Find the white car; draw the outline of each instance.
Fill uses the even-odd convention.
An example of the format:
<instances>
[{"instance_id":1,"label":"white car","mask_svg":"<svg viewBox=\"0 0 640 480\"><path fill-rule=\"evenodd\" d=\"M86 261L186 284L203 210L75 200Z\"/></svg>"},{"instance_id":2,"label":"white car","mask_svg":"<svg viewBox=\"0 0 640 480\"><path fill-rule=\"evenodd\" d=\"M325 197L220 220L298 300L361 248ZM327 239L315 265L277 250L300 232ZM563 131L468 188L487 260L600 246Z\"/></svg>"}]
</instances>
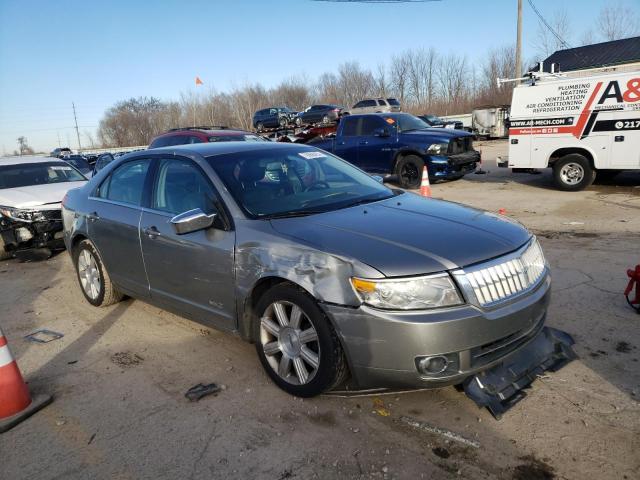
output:
<instances>
[{"instance_id":1,"label":"white car","mask_svg":"<svg viewBox=\"0 0 640 480\"><path fill-rule=\"evenodd\" d=\"M0 260L11 257L14 252L37 248L55 249L64 247L62 235L61 202L68 190L82 186L88 181L80 172L62 160L42 157L13 157L9 158L0 158Z\"/></svg>"}]
</instances>

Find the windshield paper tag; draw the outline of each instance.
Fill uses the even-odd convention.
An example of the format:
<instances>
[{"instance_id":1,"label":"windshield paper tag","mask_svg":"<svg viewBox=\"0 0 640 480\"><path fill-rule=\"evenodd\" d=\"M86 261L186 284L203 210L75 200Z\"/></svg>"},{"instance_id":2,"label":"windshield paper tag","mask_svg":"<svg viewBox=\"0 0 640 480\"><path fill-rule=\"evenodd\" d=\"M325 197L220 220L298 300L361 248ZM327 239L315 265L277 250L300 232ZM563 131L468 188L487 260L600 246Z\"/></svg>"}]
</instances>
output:
<instances>
[{"instance_id":1,"label":"windshield paper tag","mask_svg":"<svg viewBox=\"0 0 640 480\"><path fill-rule=\"evenodd\" d=\"M311 151L309 152L300 152L299 155L304 158L307 159L321 158L325 158L327 156L326 155L320 152L315 151Z\"/></svg>"},{"instance_id":2,"label":"windshield paper tag","mask_svg":"<svg viewBox=\"0 0 640 480\"><path fill-rule=\"evenodd\" d=\"M50 166L51 170L58 171L60 170L65 171L71 171L72 169L71 167L67 166Z\"/></svg>"}]
</instances>

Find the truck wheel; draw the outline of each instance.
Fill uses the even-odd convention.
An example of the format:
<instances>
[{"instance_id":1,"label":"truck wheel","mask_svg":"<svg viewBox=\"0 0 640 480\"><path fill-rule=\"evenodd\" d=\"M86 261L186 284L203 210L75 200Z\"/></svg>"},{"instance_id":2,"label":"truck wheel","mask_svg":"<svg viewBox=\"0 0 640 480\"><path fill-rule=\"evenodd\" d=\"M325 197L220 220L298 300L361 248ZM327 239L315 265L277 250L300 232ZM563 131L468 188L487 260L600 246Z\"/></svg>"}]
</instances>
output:
<instances>
[{"instance_id":1,"label":"truck wheel","mask_svg":"<svg viewBox=\"0 0 640 480\"><path fill-rule=\"evenodd\" d=\"M266 372L276 385L289 394L301 397L313 397L337 386L345 380L348 372L346 360L339 339L331 324L312 297L292 284L278 284L265 293L257 304L256 313L260 316L254 323L254 335L257 353Z\"/></svg>"},{"instance_id":2,"label":"truck wheel","mask_svg":"<svg viewBox=\"0 0 640 480\"><path fill-rule=\"evenodd\" d=\"M88 240L82 240L73 251L73 257L78 279L83 293L88 302L95 306L104 307L117 303L123 298L123 294L119 292L112 282L106 269L103 264L99 255L93 244Z\"/></svg>"},{"instance_id":3,"label":"truck wheel","mask_svg":"<svg viewBox=\"0 0 640 480\"><path fill-rule=\"evenodd\" d=\"M561 190L568 191L577 191L585 189L592 184L596 176L596 172L591 166L587 158L580 154L573 153L565 156L561 158L554 164L553 169L555 183Z\"/></svg>"},{"instance_id":4,"label":"truck wheel","mask_svg":"<svg viewBox=\"0 0 640 480\"><path fill-rule=\"evenodd\" d=\"M424 162L418 155L408 155L398 159L396 166L396 174L399 179L399 184L402 188L411 189L415 189L420 187Z\"/></svg>"},{"instance_id":5,"label":"truck wheel","mask_svg":"<svg viewBox=\"0 0 640 480\"><path fill-rule=\"evenodd\" d=\"M10 252L6 252L5 249L5 245L4 238L3 240L1 233L0 235L0 261L9 259L13 257L13 254Z\"/></svg>"},{"instance_id":6,"label":"truck wheel","mask_svg":"<svg viewBox=\"0 0 640 480\"><path fill-rule=\"evenodd\" d=\"M262 132L264 130L264 126L262 122L258 122L256 125L256 129L258 132Z\"/></svg>"}]
</instances>

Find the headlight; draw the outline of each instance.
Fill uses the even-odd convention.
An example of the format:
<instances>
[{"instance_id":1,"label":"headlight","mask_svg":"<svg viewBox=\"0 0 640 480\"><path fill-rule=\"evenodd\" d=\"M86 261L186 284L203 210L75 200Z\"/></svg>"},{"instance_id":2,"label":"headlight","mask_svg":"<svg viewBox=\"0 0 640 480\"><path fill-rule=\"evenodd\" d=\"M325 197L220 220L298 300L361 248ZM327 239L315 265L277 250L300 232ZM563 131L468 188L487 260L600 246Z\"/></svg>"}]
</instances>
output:
<instances>
[{"instance_id":1,"label":"headlight","mask_svg":"<svg viewBox=\"0 0 640 480\"><path fill-rule=\"evenodd\" d=\"M442 155L447 153L449 145L448 143L437 143L429 146L427 150L427 153L431 155Z\"/></svg>"},{"instance_id":2,"label":"headlight","mask_svg":"<svg viewBox=\"0 0 640 480\"><path fill-rule=\"evenodd\" d=\"M528 284L532 285L536 283L545 271L547 265L541 246L535 237L530 245L522 254L521 259L527 278Z\"/></svg>"},{"instance_id":3,"label":"headlight","mask_svg":"<svg viewBox=\"0 0 640 480\"><path fill-rule=\"evenodd\" d=\"M27 222L31 223L31 222L44 220L45 218L42 212L31 210L26 210L9 207L0 206L0 214L8 218L18 221Z\"/></svg>"},{"instance_id":4,"label":"headlight","mask_svg":"<svg viewBox=\"0 0 640 480\"><path fill-rule=\"evenodd\" d=\"M463 302L453 281L449 275L445 273L427 276L397 279L371 279L351 278L352 285L357 295L362 302L377 308L392 310L414 310L429 309L459 305Z\"/></svg>"}]
</instances>

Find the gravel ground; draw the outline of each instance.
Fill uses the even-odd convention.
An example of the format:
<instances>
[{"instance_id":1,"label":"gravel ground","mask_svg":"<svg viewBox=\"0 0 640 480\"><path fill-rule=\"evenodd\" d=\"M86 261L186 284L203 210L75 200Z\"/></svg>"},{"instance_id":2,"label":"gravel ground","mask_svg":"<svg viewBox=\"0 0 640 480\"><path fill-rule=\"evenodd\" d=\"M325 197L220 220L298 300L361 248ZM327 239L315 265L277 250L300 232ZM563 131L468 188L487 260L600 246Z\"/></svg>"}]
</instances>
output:
<instances>
[{"instance_id":1,"label":"gravel ground","mask_svg":"<svg viewBox=\"0 0 640 480\"><path fill-rule=\"evenodd\" d=\"M0 437L3 478L19 479L88 478L392 478L547 479L636 478L640 467L640 318L625 303L621 293L626 284L625 270L640 261L640 174L622 174L615 185L597 185L584 192L564 193L552 188L550 173L513 175L495 167L494 157L506 151L506 142L480 143L489 175L470 175L459 181L433 185L434 196L496 211L501 208L539 235L551 266L555 286L547 324L572 333L580 359L536 381L526 397L498 422L453 388L344 398L330 395L308 400L295 399L278 390L263 373L252 345L132 299L102 310L91 307L81 296L68 255L63 253L43 262L0 262L0 322L32 391L53 393L54 403ZM183 395L190 387L201 382L225 385L219 394L191 403ZM64 338L45 344L28 343L22 336L41 328L64 333ZM470 442L457 441L410 424L416 422L451 431Z\"/></svg>"}]
</instances>

